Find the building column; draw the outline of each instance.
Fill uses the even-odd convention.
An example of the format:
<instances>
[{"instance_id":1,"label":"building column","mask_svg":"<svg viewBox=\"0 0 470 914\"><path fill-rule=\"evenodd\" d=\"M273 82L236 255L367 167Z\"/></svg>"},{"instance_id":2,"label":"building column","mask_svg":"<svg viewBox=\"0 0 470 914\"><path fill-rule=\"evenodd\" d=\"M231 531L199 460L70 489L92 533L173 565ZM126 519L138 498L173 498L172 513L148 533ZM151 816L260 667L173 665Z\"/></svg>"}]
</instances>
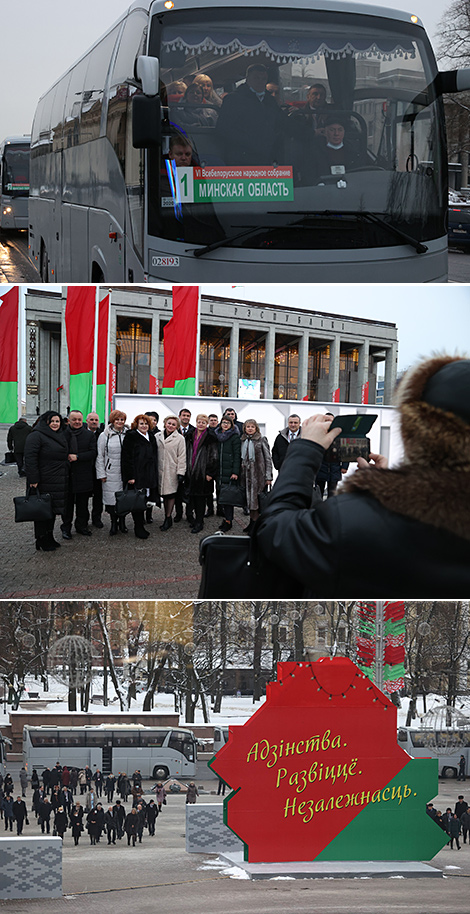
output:
<instances>
[{"instance_id":1,"label":"building column","mask_svg":"<svg viewBox=\"0 0 470 914\"><path fill-rule=\"evenodd\" d=\"M265 399L274 399L274 382L275 350L275 344L276 332L275 327L269 327L266 339L265 358Z\"/></svg>"},{"instance_id":2,"label":"building column","mask_svg":"<svg viewBox=\"0 0 470 914\"><path fill-rule=\"evenodd\" d=\"M238 382L239 360L239 335L240 325L238 321L234 321L231 328L230 337L230 352L229 375L229 381L228 385L229 389L229 397L233 399L238 396Z\"/></svg>"},{"instance_id":3,"label":"building column","mask_svg":"<svg viewBox=\"0 0 470 914\"><path fill-rule=\"evenodd\" d=\"M384 405L390 405L392 402L396 384L397 372L397 343L393 342L390 347L386 349L384 384Z\"/></svg>"},{"instance_id":4,"label":"building column","mask_svg":"<svg viewBox=\"0 0 470 914\"><path fill-rule=\"evenodd\" d=\"M333 393L340 387L339 378L340 343L340 337L338 333L329 343L330 347L329 385L328 398L328 402L333 402Z\"/></svg>"},{"instance_id":5,"label":"building column","mask_svg":"<svg viewBox=\"0 0 470 914\"><path fill-rule=\"evenodd\" d=\"M359 346L358 375L357 384L358 388L355 399L357 403L362 401L362 388L369 380L369 361L370 343L369 339L365 339L363 343Z\"/></svg>"},{"instance_id":6,"label":"building column","mask_svg":"<svg viewBox=\"0 0 470 914\"><path fill-rule=\"evenodd\" d=\"M308 367L309 345L309 332L305 330L299 340L298 378L297 389L297 399L301 400L308 395Z\"/></svg>"}]
</instances>

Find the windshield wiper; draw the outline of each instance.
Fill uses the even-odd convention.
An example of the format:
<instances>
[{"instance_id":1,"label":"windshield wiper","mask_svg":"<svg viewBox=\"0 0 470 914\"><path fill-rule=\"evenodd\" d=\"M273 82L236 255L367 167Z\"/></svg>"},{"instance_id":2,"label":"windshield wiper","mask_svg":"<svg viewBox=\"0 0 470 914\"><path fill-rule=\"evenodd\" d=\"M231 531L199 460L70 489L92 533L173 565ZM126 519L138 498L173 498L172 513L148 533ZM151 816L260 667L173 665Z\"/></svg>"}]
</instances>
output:
<instances>
[{"instance_id":1,"label":"windshield wiper","mask_svg":"<svg viewBox=\"0 0 470 914\"><path fill-rule=\"evenodd\" d=\"M338 216L343 217L351 216L359 220L364 219L380 226L396 237L413 247L418 254L426 253L429 249L426 245L414 238L376 214L368 211L337 211L325 210L323 211L297 211L289 214L304 217L303 219L277 226L269 225L260 225L249 228L232 236L217 240L201 248L193 249L192 254L198 258L214 250L224 246L230 246L238 240L265 230L273 231L280 229L299 228L319 216L324 217ZM286 215L281 211L269 211L267 215ZM311 228L319 227L312 224Z\"/></svg>"},{"instance_id":2,"label":"windshield wiper","mask_svg":"<svg viewBox=\"0 0 470 914\"><path fill-rule=\"evenodd\" d=\"M269 225L262 225L260 226L252 227L229 237L215 241L201 248L193 249L192 253L196 257L200 257L222 246L229 246L233 243L242 238L247 237L260 231L268 229L272 230L278 227ZM189 248L185 253L189 253ZM286 226L282 226L284 229Z\"/></svg>"}]
</instances>

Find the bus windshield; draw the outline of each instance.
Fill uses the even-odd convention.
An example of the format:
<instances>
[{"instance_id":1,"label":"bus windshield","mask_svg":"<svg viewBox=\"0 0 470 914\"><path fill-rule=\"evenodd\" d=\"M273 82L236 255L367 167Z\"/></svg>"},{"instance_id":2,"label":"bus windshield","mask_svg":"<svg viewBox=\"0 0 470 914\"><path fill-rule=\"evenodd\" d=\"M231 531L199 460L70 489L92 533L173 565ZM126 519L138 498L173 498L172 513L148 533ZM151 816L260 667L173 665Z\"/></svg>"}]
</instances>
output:
<instances>
[{"instance_id":1,"label":"bus windshield","mask_svg":"<svg viewBox=\"0 0 470 914\"><path fill-rule=\"evenodd\" d=\"M2 170L2 193L12 196L28 196L29 190L29 171L30 149L29 144L11 144L5 146L3 167Z\"/></svg>"},{"instance_id":2,"label":"bus windshield","mask_svg":"<svg viewBox=\"0 0 470 914\"><path fill-rule=\"evenodd\" d=\"M198 255L222 245L259 249L329 250L378 247L410 243L416 246L445 234L445 168L440 103L434 91L435 66L424 31L404 22L343 12L271 9L269 18L253 9L175 12L153 18L148 52L160 60L163 138L161 151L149 154L148 189L149 234L205 246Z\"/></svg>"}]
</instances>

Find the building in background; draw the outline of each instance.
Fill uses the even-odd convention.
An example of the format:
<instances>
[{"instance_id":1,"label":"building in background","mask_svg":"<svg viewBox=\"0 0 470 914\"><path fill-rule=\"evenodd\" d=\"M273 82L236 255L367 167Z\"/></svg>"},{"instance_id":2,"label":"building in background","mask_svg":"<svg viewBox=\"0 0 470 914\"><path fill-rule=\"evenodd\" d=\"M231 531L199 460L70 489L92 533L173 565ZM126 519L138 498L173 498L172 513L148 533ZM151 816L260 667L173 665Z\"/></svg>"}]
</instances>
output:
<instances>
[{"instance_id":1,"label":"building in background","mask_svg":"<svg viewBox=\"0 0 470 914\"><path fill-rule=\"evenodd\" d=\"M329 292L330 313L316 298L318 287L312 286L312 311L298 310L288 306L249 302L236 298L202 295L200 307L200 346L198 394L204 397L237 398L240 380L259 383L260 398L351 403L376 403L378 368L384 378L382 403L390 405L397 378L397 327L393 323L341 315L341 302ZM160 393L164 370L163 331L172 314L172 292L149 287L127 286L99 289L100 296L110 295L109 343L110 393ZM69 375L64 316L67 286L59 293L44 288L26 291L26 415L32 417L52 407L64 414L69 406Z\"/></svg>"}]
</instances>

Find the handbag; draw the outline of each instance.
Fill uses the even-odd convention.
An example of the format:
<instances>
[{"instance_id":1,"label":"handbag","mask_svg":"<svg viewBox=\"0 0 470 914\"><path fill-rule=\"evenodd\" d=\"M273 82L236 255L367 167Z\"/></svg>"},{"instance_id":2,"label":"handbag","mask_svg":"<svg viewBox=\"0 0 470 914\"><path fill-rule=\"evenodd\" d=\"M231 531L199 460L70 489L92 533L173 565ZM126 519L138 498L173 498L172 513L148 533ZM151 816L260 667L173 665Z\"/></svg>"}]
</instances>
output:
<instances>
[{"instance_id":1,"label":"handbag","mask_svg":"<svg viewBox=\"0 0 470 914\"><path fill-rule=\"evenodd\" d=\"M302 596L302 584L257 553L254 536L226 536L222 533L216 533L203 538L200 543L199 560L202 567L201 579L198 596L202 598L219 599L237 599L246 598L253 599L282 598L293 599Z\"/></svg>"},{"instance_id":2,"label":"handbag","mask_svg":"<svg viewBox=\"0 0 470 914\"><path fill-rule=\"evenodd\" d=\"M264 489L258 496L259 511L260 515L264 510L269 502L269 498L271 493L271 485L269 484L264 487Z\"/></svg>"},{"instance_id":3,"label":"handbag","mask_svg":"<svg viewBox=\"0 0 470 914\"><path fill-rule=\"evenodd\" d=\"M18 496L13 498L15 509L15 522L48 521L54 517L52 506L52 499L50 493L38 493L36 488L29 487L27 494L24 496Z\"/></svg>"},{"instance_id":4,"label":"handbag","mask_svg":"<svg viewBox=\"0 0 470 914\"><path fill-rule=\"evenodd\" d=\"M5 454L3 463L6 465L16 463L16 458L14 452L10 451L6 451Z\"/></svg>"},{"instance_id":5,"label":"handbag","mask_svg":"<svg viewBox=\"0 0 470 914\"><path fill-rule=\"evenodd\" d=\"M145 511L147 504L147 496L145 490L137 489L129 489L126 484L123 491L119 491L115 493L116 512L118 516L124 516L132 512L136 512Z\"/></svg>"},{"instance_id":6,"label":"handbag","mask_svg":"<svg viewBox=\"0 0 470 914\"><path fill-rule=\"evenodd\" d=\"M218 505L230 505L234 507L244 507L246 503L246 497L245 490L240 486L236 480L221 484L217 499Z\"/></svg>"}]
</instances>

